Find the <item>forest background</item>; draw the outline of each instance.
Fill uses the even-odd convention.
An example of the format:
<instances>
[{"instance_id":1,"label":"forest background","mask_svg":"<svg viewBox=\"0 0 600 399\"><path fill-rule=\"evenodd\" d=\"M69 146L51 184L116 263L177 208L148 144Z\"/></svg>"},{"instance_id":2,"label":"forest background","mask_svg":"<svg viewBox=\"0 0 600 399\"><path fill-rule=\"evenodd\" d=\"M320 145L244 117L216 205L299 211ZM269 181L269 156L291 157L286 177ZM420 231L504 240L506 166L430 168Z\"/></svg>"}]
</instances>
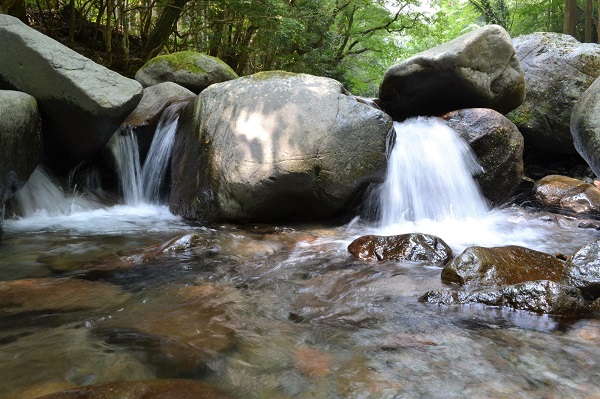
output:
<instances>
[{"instance_id":1,"label":"forest background","mask_svg":"<svg viewBox=\"0 0 600 399\"><path fill-rule=\"evenodd\" d=\"M198 51L220 58L241 76L267 70L283 70L330 77L339 80L352 94L369 97L377 96L378 86L386 69L403 59L489 23L501 24L513 36L541 31L567 33L584 42L598 42L600 38L600 0L0 0L0 13L8 13L99 63L130 77L148 60L158 55L188 50Z\"/></svg>"}]
</instances>

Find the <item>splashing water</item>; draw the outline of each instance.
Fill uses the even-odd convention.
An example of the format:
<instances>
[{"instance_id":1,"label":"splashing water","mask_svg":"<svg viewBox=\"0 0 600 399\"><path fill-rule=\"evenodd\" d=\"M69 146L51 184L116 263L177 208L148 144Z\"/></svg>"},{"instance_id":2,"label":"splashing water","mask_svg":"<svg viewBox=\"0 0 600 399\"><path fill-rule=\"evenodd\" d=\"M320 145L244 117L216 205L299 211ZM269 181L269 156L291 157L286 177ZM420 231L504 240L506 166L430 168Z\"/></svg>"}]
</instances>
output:
<instances>
[{"instance_id":1,"label":"splashing water","mask_svg":"<svg viewBox=\"0 0 600 399\"><path fill-rule=\"evenodd\" d=\"M116 133L111 140L110 144L115 160L120 180L125 204L134 205L149 203L158 203L160 199L160 191L169 163L171 152L173 147L179 119L179 113L184 103L174 103L165 109L158 124L146 159L142 168L139 156L139 148L136 136L130 131L125 134Z\"/></svg>"},{"instance_id":2,"label":"splashing water","mask_svg":"<svg viewBox=\"0 0 600 399\"><path fill-rule=\"evenodd\" d=\"M468 145L449 127L434 118L426 118L422 117L395 124L396 142L390 157L387 178L380 192L381 222L382 226L388 226L397 223L409 221L457 219L461 220L482 217L489 209L479 190L478 186L472 175L482 170Z\"/></svg>"}]
</instances>

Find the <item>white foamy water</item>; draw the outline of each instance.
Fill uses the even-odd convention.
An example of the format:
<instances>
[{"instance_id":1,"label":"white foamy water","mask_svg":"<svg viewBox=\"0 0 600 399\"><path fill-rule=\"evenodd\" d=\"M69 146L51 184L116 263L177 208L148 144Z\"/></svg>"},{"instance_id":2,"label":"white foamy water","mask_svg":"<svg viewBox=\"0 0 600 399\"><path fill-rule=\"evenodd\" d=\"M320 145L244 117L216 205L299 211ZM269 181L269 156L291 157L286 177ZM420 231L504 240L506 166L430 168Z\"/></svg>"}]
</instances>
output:
<instances>
[{"instance_id":1,"label":"white foamy water","mask_svg":"<svg viewBox=\"0 0 600 399\"><path fill-rule=\"evenodd\" d=\"M396 140L390 156L386 181L380 189L380 205L382 227L402 222L430 220L443 221L451 219L464 220L471 218L478 218L486 214L488 208L485 200L480 193L478 185L473 178L473 174L482 171L476 158L469 146L450 128L435 118L418 117L401 123L395 122Z\"/></svg>"}]
</instances>

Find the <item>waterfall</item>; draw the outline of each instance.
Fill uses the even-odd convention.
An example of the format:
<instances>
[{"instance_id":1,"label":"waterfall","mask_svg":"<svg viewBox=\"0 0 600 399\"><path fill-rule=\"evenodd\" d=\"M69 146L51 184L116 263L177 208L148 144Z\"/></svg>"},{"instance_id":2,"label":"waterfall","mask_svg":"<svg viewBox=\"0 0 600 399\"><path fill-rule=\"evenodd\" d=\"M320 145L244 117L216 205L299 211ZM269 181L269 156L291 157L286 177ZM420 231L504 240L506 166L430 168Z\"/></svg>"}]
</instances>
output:
<instances>
[{"instance_id":1,"label":"waterfall","mask_svg":"<svg viewBox=\"0 0 600 399\"><path fill-rule=\"evenodd\" d=\"M67 193L62 190L59 184L51 178L42 166L38 166L34 171L25 185L15 195L15 200L21 215L25 217L42 213L48 216L68 215L74 212L97 209L99 206L96 199L82 193Z\"/></svg>"},{"instance_id":2,"label":"waterfall","mask_svg":"<svg viewBox=\"0 0 600 399\"><path fill-rule=\"evenodd\" d=\"M115 134L111 140L110 145L115 159L125 204L132 205L137 205L145 203L158 203L160 199L160 191L169 164L171 152L175 139L180 111L186 103L174 103L165 109L158 123L150 148L143 166L140 161L138 144L136 136L130 131Z\"/></svg>"},{"instance_id":3,"label":"waterfall","mask_svg":"<svg viewBox=\"0 0 600 399\"><path fill-rule=\"evenodd\" d=\"M382 226L388 226L399 223L427 220L467 219L481 217L487 213L488 206L472 176L482 170L468 144L464 142L456 132L436 118L418 117L401 123L395 122L396 138L395 144L390 155L386 180L379 190L379 213Z\"/></svg>"}]
</instances>

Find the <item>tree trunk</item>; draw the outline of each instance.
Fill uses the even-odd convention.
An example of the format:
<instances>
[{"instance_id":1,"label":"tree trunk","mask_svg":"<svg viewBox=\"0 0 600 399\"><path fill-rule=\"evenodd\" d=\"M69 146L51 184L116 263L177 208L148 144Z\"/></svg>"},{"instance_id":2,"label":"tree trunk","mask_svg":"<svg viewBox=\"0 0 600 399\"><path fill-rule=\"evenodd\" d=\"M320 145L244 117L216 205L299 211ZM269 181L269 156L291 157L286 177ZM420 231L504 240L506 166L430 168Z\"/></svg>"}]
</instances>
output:
<instances>
[{"instance_id":1,"label":"tree trunk","mask_svg":"<svg viewBox=\"0 0 600 399\"><path fill-rule=\"evenodd\" d=\"M0 0L0 12L13 16L20 19L23 22L27 24L27 20L25 2L24 0Z\"/></svg>"},{"instance_id":2,"label":"tree trunk","mask_svg":"<svg viewBox=\"0 0 600 399\"><path fill-rule=\"evenodd\" d=\"M167 42L172 32L173 28L180 16L185 5L190 0L169 0L164 6L158 18L155 26L149 33L143 45L142 45L140 57L145 61L159 54L162 49Z\"/></svg>"},{"instance_id":3,"label":"tree trunk","mask_svg":"<svg viewBox=\"0 0 600 399\"><path fill-rule=\"evenodd\" d=\"M585 32L584 41L588 43L593 42L593 0L586 0L585 17Z\"/></svg>"},{"instance_id":4,"label":"tree trunk","mask_svg":"<svg viewBox=\"0 0 600 399\"><path fill-rule=\"evenodd\" d=\"M577 9L577 0L565 0L564 18L563 33L570 35L576 38Z\"/></svg>"}]
</instances>

